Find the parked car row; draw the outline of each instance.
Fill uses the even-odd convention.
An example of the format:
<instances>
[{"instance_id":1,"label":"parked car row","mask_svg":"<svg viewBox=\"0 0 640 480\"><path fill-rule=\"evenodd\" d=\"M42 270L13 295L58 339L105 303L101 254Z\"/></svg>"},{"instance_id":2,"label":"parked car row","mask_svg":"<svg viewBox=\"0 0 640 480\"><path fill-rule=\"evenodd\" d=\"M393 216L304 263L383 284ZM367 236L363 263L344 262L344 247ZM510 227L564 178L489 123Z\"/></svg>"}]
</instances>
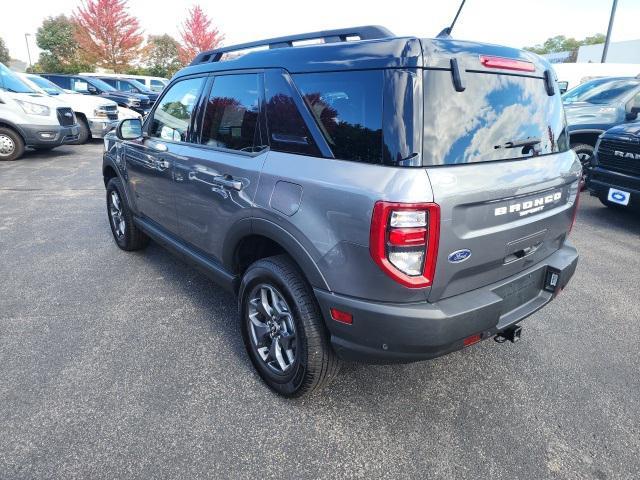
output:
<instances>
[{"instance_id":1,"label":"parked car row","mask_svg":"<svg viewBox=\"0 0 640 480\"><path fill-rule=\"evenodd\" d=\"M147 115L159 94L134 78L96 74L80 75L15 73L0 63L0 160L15 160L21 157L26 148L48 150L63 144L82 144L92 138L102 138L117 125L118 121L127 118L138 118ZM148 76L147 82L166 80ZM157 84L149 83L157 89Z\"/></svg>"},{"instance_id":2,"label":"parked car row","mask_svg":"<svg viewBox=\"0 0 640 480\"><path fill-rule=\"evenodd\" d=\"M562 97L567 119L571 147L576 153L582 164L586 188L606 206L637 210L640 206L640 77L604 77L588 81L566 92Z\"/></svg>"}]
</instances>

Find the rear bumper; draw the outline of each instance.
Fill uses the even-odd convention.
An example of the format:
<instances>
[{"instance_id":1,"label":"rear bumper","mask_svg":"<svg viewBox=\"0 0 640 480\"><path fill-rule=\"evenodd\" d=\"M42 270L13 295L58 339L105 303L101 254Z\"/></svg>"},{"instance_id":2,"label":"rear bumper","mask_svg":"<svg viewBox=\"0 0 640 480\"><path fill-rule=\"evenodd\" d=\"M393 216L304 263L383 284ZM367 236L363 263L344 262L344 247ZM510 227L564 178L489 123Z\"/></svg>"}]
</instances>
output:
<instances>
[{"instance_id":1,"label":"rear bumper","mask_svg":"<svg viewBox=\"0 0 640 480\"><path fill-rule=\"evenodd\" d=\"M488 338L529 316L551 301L565 286L574 274L578 259L577 250L567 242L563 247L545 260L516 275L491 285L433 303L426 302L406 304L379 303L337 295L320 289L314 289L331 336L331 343L335 350L342 358L370 363L386 363L409 362L433 358L463 348L463 339L481 332L483 339ZM336 308L353 314L353 324L347 325L334 321L330 314L330 308ZM544 290L544 279L549 268L560 274L555 293ZM518 304L516 296L524 296L523 302Z\"/></svg>"},{"instance_id":2,"label":"rear bumper","mask_svg":"<svg viewBox=\"0 0 640 480\"><path fill-rule=\"evenodd\" d=\"M595 167L589 172L586 185L588 190L594 195L603 200L607 199L608 193L610 188L615 188L630 193L630 199L628 208L640 209L640 177Z\"/></svg>"},{"instance_id":3,"label":"rear bumper","mask_svg":"<svg viewBox=\"0 0 640 480\"><path fill-rule=\"evenodd\" d=\"M38 125L24 124L19 127L24 136L26 145L32 147L53 147L72 142L78 139L79 129L78 125L67 126L53 125Z\"/></svg>"}]
</instances>

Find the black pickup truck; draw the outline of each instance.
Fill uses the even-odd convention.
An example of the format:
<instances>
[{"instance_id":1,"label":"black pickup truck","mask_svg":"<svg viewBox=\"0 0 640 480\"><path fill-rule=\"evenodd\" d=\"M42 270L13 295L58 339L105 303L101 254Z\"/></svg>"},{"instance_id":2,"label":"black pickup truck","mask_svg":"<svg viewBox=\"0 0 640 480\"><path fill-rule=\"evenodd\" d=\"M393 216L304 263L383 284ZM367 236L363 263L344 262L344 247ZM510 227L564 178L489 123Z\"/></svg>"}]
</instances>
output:
<instances>
[{"instance_id":1,"label":"black pickup truck","mask_svg":"<svg viewBox=\"0 0 640 480\"><path fill-rule=\"evenodd\" d=\"M99 95L115 102L120 106L133 110L143 116L146 116L150 111L152 104L148 96L132 92L120 91L108 84L98 78L78 75L52 74L44 73L39 75L46 78L60 87L64 89L73 91L87 95Z\"/></svg>"},{"instance_id":2,"label":"black pickup truck","mask_svg":"<svg viewBox=\"0 0 640 480\"><path fill-rule=\"evenodd\" d=\"M610 77L591 80L569 91L563 95L563 102L566 114L571 147L577 154L586 172L591 167L593 155L596 143L600 135L614 126L627 124L637 121L640 110L640 79L623 77Z\"/></svg>"},{"instance_id":3,"label":"black pickup truck","mask_svg":"<svg viewBox=\"0 0 640 480\"><path fill-rule=\"evenodd\" d=\"M610 129L601 135L596 145L596 150L587 179L587 187L591 194L597 196L604 205L613 207L640 210L640 122L620 125Z\"/></svg>"}]
</instances>

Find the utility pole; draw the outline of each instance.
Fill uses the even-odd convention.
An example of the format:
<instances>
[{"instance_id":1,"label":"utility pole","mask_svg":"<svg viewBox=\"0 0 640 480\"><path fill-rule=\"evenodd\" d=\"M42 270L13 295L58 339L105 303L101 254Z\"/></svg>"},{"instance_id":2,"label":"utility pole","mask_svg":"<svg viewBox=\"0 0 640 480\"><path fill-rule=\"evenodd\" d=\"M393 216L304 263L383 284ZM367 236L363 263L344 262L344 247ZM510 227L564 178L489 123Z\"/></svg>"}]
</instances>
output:
<instances>
[{"instance_id":1,"label":"utility pole","mask_svg":"<svg viewBox=\"0 0 640 480\"><path fill-rule=\"evenodd\" d=\"M27 49L29 64L30 67L32 67L32 64L30 52L28 38L30 35L29 33L25 33L25 40Z\"/></svg>"},{"instance_id":2,"label":"utility pole","mask_svg":"<svg viewBox=\"0 0 640 480\"><path fill-rule=\"evenodd\" d=\"M613 0L612 8L606 37L604 45L602 54L601 63L605 63L608 51L613 24L617 6L617 0Z\"/></svg>"}]
</instances>

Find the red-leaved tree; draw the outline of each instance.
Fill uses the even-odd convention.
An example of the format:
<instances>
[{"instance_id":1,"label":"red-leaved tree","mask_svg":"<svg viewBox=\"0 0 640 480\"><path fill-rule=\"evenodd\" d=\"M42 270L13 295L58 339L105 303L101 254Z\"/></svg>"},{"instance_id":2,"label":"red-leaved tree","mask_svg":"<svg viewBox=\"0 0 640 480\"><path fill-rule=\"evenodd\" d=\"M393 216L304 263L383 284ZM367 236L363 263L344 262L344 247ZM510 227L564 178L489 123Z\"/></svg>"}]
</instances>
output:
<instances>
[{"instance_id":1,"label":"red-leaved tree","mask_svg":"<svg viewBox=\"0 0 640 480\"><path fill-rule=\"evenodd\" d=\"M213 49L220 45L224 37L216 27L212 25L212 21L199 5L194 5L188 12L188 17L184 22L180 31L182 46L180 54L180 58L183 63L189 63L199 53L203 51Z\"/></svg>"},{"instance_id":2,"label":"red-leaved tree","mask_svg":"<svg viewBox=\"0 0 640 480\"><path fill-rule=\"evenodd\" d=\"M112 70L117 73L124 71L133 60L138 57L143 40L143 36L137 19L128 13L127 0L83 0L73 16L77 26L76 35L83 56L92 63Z\"/></svg>"}]
</instances>

